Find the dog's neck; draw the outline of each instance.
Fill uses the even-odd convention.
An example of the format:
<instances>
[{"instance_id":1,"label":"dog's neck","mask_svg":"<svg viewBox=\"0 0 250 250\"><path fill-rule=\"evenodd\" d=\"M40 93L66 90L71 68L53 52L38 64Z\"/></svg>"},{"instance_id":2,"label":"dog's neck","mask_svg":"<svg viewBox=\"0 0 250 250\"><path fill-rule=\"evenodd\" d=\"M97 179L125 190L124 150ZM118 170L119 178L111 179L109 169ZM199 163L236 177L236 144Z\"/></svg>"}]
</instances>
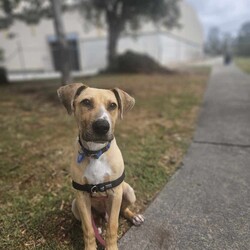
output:
<instances>
[{"instance_id":1,"label":"dog's neck","mask_svg":"<svg viewBox=\"0 0 250 250\"><path fill-rule=\"evenodd\" d=\"M107 146L109 142L101 143L92 142L88 141L81 140L81 142L84 148L85 148L91 151L96 151L100 150L106 146Z\"/></svg>"}]
</instances>

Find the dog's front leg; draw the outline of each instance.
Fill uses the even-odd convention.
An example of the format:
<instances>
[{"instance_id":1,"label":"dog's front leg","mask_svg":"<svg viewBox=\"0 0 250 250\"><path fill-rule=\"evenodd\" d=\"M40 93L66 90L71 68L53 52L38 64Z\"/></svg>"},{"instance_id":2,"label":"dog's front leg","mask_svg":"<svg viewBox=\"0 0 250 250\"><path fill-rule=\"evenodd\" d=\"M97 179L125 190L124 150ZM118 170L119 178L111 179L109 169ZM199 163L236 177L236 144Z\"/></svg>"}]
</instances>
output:
<instances>
[{"instance_id":1,"label":"dog's front leg","mask_svg":"<svg viewBox=\"0 0 250 250\"><path fill-rule=\"evenodd\" d=\"M114 190L114 192L111 191L109 197L108 207L107 211L109 218L107 227L106 242L107 247L106 245L107 250L118 250L117 241L118 222L120 210L122 199L122 190L121 185Z\"/></svg>"},{"instance_id":2,"label":"dog's front leg","mask_svg":"<svg viewBox=\"0 0 250 250\"><path fill-rule=\"evenodd\" d=\"M88 193L82 192L77 192L76 195L76 203L77 207L81 220L82 225L83 233L84 240L85 250L96 250L96 243L94 231L92 226L91 217L91 203L90 196Z\"/></svg>"}]
</instances>

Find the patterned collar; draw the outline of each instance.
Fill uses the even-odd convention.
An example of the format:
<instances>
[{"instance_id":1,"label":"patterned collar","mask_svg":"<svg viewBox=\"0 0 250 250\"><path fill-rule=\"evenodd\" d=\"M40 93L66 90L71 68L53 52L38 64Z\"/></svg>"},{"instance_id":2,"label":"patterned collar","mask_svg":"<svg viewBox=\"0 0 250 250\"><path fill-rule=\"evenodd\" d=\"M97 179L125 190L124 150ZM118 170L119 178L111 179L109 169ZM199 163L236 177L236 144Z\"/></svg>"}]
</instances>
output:
<instances>
[{"instance_id":1,"label":"patterned collar","mask_svg":"<svg viewBox=\"0 0 250 250\"><path fill-rule=\"evenodd\" d=\"M109 150L111 143L111 141L104 147L101 149L96 151L92 151L85 148L82 143L80 139L80 137L78 137L78 141L81 148L81 149L78 153L77 162L78 164L82 162L85 158L86 157L91 157L95 159L99 159L102 154Z\"/></svg>"}]
</instances>

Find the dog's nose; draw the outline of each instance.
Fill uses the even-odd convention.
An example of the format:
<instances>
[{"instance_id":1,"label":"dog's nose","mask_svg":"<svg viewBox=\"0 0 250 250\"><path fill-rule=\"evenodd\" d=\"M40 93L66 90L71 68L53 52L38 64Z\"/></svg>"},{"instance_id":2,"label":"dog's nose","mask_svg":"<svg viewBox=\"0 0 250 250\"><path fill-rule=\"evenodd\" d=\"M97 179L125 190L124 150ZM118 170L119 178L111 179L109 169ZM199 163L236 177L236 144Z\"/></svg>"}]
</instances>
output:
<instances>
[{"instance_id":1,"label":"dog's nose","mask_svg":"<svg viewBox=\"0 0 250 250\"><path fill-rule=\"evenodd\" d=\"M109 122L107 120L103 119L99 119L95 121L92 125L93 130L96 134L100 135L104 135L107 134L108 130L109 132L110 127Z\"/></svg>"}]
</instances>

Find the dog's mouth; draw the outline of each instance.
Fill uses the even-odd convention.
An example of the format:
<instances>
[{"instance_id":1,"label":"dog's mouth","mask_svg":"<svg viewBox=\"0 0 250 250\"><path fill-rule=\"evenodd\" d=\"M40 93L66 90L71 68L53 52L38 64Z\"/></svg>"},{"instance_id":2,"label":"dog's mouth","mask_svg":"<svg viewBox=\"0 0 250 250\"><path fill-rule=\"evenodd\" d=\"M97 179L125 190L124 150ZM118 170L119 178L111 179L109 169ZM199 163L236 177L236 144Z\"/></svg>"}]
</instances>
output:
<instances>
[{"instance_id":1,"label":"dog's mouth","mask_svg":"<svg viewBox=\"0 0 250 250\"><path fill-rule=\"evenodd\" d=\"M96 143L103 144L112 140L113 139L109 140L84 140L87 142L91 142Z\"/></svg>"},{"instance_id":2,"label":"dog's mouth","mask_svg":"<svg viewBox=\"0 0 250 250\"><path fill-rule=\"evenodd\" d=\"M112 141L114 137L112 134L107 135L103 136L98 136L94 134L90 134L86 133L88 134L83 134L81 137L81 139L87 142L91 142L103 144L104 143Z\"/></svg>"}]
</instances>

